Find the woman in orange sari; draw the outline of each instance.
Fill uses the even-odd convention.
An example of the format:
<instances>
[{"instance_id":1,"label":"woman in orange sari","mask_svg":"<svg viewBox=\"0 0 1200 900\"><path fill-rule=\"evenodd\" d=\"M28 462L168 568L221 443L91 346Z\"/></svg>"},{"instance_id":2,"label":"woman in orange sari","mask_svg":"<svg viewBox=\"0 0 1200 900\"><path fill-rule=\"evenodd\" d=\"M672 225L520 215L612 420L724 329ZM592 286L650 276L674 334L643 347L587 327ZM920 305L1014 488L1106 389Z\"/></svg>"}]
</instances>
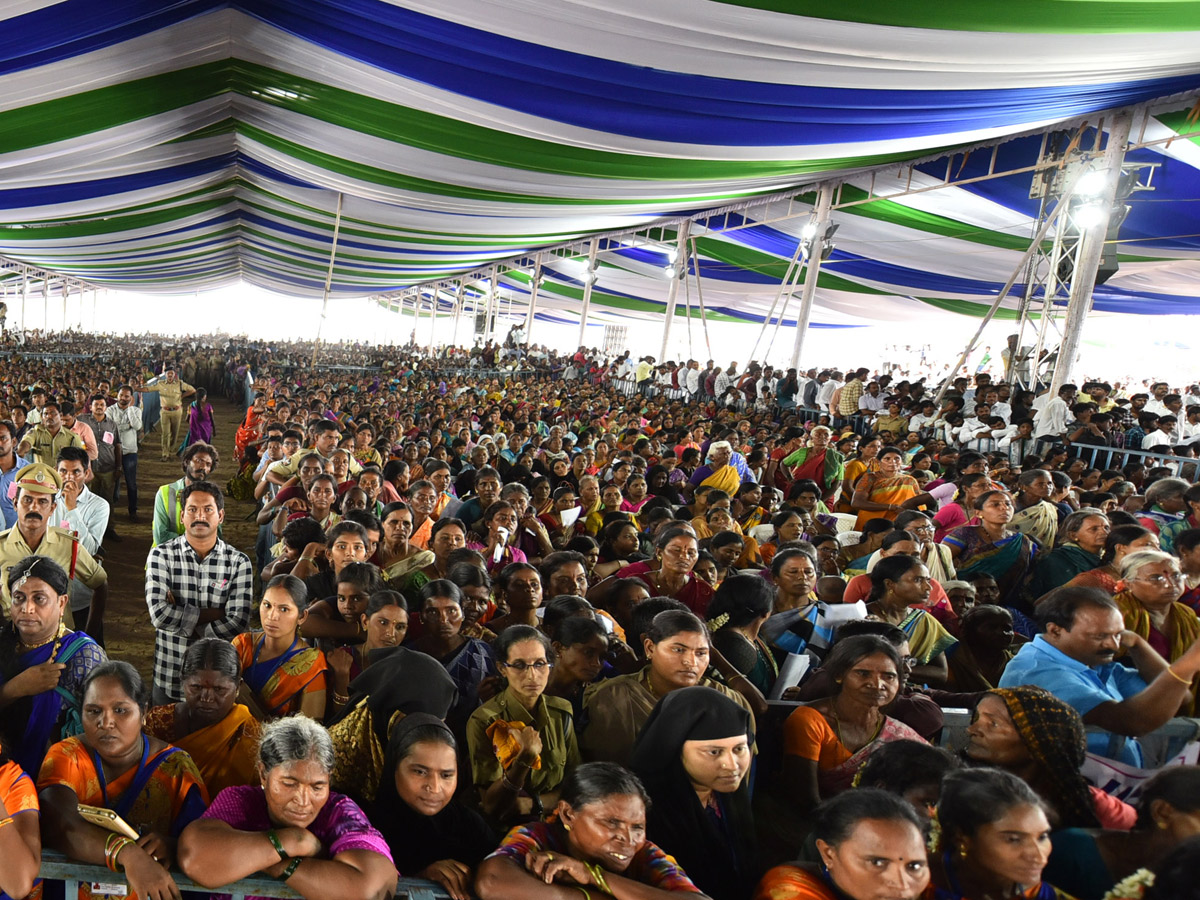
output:
<instances>
[{"instance_id":1,"label":"woman in orange sari","mask_svg":"<svg viewBox=\"0 0 1200 900\"><path fill-rule=\"evenodd\" d=\"M273 577L264 591L260 606L261 632L240 633L232 640L242 666L242 687L239 697L260 722L299 713L321 721L326 713L327 660L321 651L308 645L300 635L300 628L307 616L307 592L302 581L291 574Z\"/></svg>"},{"instance_id":2,"label":"woman in orange sari","mask_svg":"<svg viewBox=\"0 0 1200 900\"><path fill-rule=\"evenodd\" d=\"M46 845L80 862L108 866L113 872L122 872L133 896L145 898L178 898L180 894L169 871L174 861L176 839L184 827L204 813L209 798L195 765L187 753L142 732L142 721L148 707L149 690L132 665L114 660L94 668L84 682L82 697L83 735L51 745L37 779ZM141 835L136 842L87 821L79 813L79 803L111 810ZM92 897L90 885L82 884L79 895L81 900Z\"/></svg>"},{"instance_id":3,"label":"woman in orange sari","mask_svg":"<svg viewBox=\"0 0 1200 900\"><path fill-rule=\"evenodd\" d=\"M184 655L181 677L184 698L182 702L152 708L146 716L145 732L187 752L196 764L212 797L228 786L258 784L256 749L262 728L245 705L236 703L241 677L241 668L236 651L228 641L208 637L192 644Z\"/></svg>"},{"instance_id":4,"label":"woman in orange sari","mask_svg":"<svg viewBox=\"0 0 1200 900\"><path fill-rule=\"evenodd\" d=\"M902 472L904 460L902 451L894 447L886 447L878 453L879 471L865 473L855 485L851 503L858 516L855 528L860 530L867 521L876 518L894 520L901 510L907 508L906 503L922 494L919 484L913 477Z\"/></svg>"}]
</instances>

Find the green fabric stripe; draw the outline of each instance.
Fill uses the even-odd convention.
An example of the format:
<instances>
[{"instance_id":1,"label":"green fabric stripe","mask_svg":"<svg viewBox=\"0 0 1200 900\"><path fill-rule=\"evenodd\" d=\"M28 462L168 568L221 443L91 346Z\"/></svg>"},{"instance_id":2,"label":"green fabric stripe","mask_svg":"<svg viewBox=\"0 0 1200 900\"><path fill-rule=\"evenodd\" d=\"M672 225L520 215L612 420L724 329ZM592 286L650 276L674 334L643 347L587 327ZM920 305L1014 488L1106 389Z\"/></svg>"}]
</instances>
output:
<instances>
[{"instance_id":1,"label":"green fabric stripe","mask_svg":"<svg viewBox=\"0 0 1200 900\"><path fill-rule=\"evenodd\" d=\"M727 5L791 15L905 28L922 28L938 30L1052 34L1156 33L1200 30L1200 3L1195 0L1011 0L999 3L978 2L974 0L940 0L936 3L898 3L893 0L845 0L834 5L813 0L715 0Z\"/></svg>"}]
</instances>

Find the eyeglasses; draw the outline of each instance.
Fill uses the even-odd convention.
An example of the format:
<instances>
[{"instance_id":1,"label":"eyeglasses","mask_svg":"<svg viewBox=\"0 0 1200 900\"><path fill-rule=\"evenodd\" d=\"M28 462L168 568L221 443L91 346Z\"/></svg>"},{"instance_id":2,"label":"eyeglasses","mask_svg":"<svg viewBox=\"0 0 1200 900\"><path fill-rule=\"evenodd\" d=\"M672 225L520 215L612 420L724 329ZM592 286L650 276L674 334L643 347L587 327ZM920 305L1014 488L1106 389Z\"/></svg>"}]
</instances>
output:
<instances>
[{"instance_id":1,"label":"eyeglasses","mask_svg":"<svg viewBox=\"0 0 1200 900\"><path fill-rule=\"evenodd\" d=\"M511 663L501 663L501 665L518 673L523 673L530 669L539 674L553 668L553 664L545 660L539 660L532 663L527 663L523 661L519 661Z\"/></svg>"},{"instance_id":2,"label":"eyeglasses","mask_svg":"<svg viewBox=\"0 0 1200 900\"><path fill-rule=\"evenodd\" d=\"M1153 584L1164 585L1168 583L1178 583L1182 581L1184 577L1181 572L1174 572L1164 575L1158 574L1147 576L1131 580L1148 582Z\"/></svg>"}]
</instances>

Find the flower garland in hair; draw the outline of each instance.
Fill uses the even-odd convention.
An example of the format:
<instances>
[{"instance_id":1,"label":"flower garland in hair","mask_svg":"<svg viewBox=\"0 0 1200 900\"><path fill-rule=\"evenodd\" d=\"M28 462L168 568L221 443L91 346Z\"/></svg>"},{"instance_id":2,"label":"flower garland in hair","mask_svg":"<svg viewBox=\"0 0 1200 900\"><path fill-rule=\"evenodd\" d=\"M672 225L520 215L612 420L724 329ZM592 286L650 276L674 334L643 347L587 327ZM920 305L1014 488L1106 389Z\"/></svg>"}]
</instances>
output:
<instances>
[{"instance_id":1,"label":"flower garland in hair","mask_svg":"<svg viewBox=\"0 0 1200 900\"><path fill-rule=\"evenodd\" d=\"M1131 875L1119 882L1104 895L1103 900L1141 900L1147 888L1152 886L1155 882L1155 873L1145 868L1141 868Z\"/></svg>"},{"instance_id":2,"label":"flower garland in hair","mask_svg":"<svg viewBox=\"0 0 1200 900\"><path fill-rule=\"evenodd\" d=\"M730 613L724 613L708 621L707 625L710 631L714 632L723 627L730 620Z\"/></svg>"},{"instance_id":3,"label":"flower garland in hair","mask_svg":"<svg viewBox=\"0 0 1200 900\"><path fill-rule=\"evenodd\" d=\"M937 809L935 808L930 818L927 845L928 852L932 855L938 854L942 838L942 827L941 827Z\"/></svg>"}]
</instances>

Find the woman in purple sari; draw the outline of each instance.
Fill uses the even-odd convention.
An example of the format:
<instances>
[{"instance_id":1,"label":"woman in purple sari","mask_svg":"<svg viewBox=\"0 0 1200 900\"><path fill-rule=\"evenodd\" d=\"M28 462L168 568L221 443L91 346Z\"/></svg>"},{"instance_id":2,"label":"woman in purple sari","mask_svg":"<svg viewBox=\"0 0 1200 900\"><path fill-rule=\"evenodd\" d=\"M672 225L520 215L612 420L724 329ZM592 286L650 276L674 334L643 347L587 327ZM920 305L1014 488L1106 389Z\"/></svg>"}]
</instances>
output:
<instances>
[{"instance_id":1,"label":"woman in purple sari","mask_svg":"<svg viewBox=\"0 0 1200 900\"><path fill-rule=\"evenodd\" d=\"M49 745L82 732L78 694L89 672L107 660L104 651L87 634L68 630L62 622L68 598L69 578L63 567L46 557L28 556L9 569L8 584L13 603L8 621L0 632L0 725L7 738L5 745L14 760L27 772L37 773Z\"/></svg>"},{"instance_id":2,"label":"woman in purple sari","mask_svg":"<svg viewBox=\"0 0 1200 900\"><path fill-rule=\"evenodd\" d=\"M188 430L181 450L193 443L212 443L215 436L215 423L212 405L207 402L207 390L197 387L194 400L188 408Z\"/></svg>"}]
</instances>

